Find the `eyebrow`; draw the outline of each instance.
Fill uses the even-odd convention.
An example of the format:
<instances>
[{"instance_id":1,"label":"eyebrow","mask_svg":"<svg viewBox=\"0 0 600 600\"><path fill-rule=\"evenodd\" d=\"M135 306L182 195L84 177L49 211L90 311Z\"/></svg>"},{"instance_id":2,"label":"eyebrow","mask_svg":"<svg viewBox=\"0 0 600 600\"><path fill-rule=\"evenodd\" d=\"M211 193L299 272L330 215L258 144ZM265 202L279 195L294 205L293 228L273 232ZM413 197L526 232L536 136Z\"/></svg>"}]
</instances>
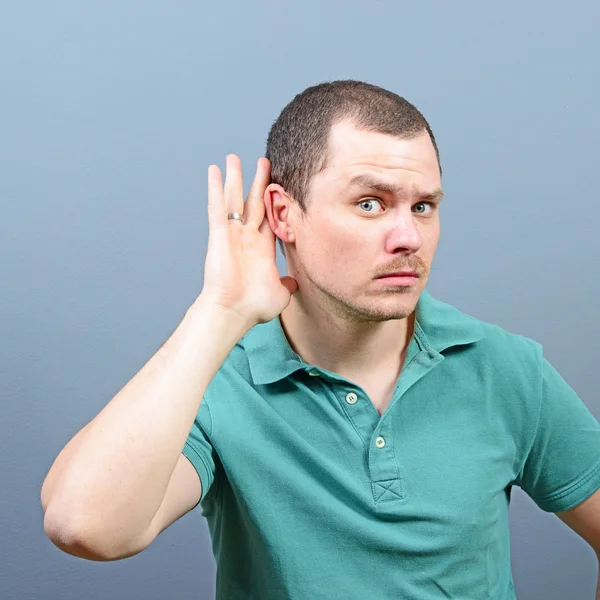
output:
<instances>
[{"instance_id":1,"label":"eyebrow","mask_svg":"<svg viewBox=\"0 0 600 600\"><path fill-rule=\"evenodd\" d=\"M404 193L406 188L400 185L383 181L366 174L356 176L350 180L349 185L352 187L363 187L389 193L396 195L400 195ZM431 192L419 191L418 194L420 198L435 201L441 201L444 194L444 192L440 187Z\"/></svg>"}]
</instances>

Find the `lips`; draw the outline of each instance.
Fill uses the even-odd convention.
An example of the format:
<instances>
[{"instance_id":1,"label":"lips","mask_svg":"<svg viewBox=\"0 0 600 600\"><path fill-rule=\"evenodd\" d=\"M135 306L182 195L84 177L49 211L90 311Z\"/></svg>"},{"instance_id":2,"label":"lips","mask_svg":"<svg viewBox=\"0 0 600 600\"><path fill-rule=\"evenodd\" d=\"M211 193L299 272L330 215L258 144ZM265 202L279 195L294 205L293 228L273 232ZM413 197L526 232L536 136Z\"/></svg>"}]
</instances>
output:
<instances>
[{"instance_id":1,"label":"lips","mask_svg":"<svg viewBox=\"0 0 600 600\"><path fill-rule=\"evenodd\" d=\"M418 273L414 271L399 271L401 272L396 272L385 274L377 278L390 277L409 277L407 276L414 277L419 277Z\"/></svg>"}]
</instances>

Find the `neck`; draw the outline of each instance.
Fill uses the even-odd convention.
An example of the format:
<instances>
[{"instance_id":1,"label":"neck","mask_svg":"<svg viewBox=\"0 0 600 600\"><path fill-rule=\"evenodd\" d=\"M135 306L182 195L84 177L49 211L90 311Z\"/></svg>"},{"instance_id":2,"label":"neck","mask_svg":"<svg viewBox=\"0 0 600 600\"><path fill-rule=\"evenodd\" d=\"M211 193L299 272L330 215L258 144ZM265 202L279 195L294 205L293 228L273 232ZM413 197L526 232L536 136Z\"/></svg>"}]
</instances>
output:
<instances>
[{"instance_id":1,"label":"neck","mask_svg":"<svg viewBox=\"0 0 600 600\"><path fill-rule=\"evenodd\" d=\"M407 318L382 321L354 320L333 310L329 310L297 292L292 296L289 306L280 314L280 322L291 347L306 362L351 379L392 370L399 370L403 364L406 351L414 330L415 310Z\"/></svg>"}]
</instances>

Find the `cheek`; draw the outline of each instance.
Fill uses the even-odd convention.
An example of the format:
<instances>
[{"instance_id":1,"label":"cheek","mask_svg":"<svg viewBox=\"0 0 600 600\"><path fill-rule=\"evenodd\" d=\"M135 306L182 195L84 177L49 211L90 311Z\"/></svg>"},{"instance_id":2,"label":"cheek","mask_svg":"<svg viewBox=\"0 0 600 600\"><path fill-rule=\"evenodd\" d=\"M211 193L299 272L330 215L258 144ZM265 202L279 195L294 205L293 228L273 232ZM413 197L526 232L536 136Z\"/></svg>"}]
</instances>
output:
<instances>
[{"instance_id":1,"label":"cheek","mask_svg":"<svg viewBox=\"0 0 600 600\"><path fill-rule=\"evenodd\" d=\"M430 231L425 232L423 240L424 245L427 249L429 256L433 256L437 248L439 241L440 234L439 223L436 227L432 227Z\"/></svg>"},{"instance_id":2,"label":"cheek","mask_svg":"<svg viewBox=\"0 0 600 600\"><path fill-rule=\"evenodd\" d=\"M315 274L320 273L321 283L341 279L347 279L351 273L357 269L360 258L360 249L363 245L354 236L339 228L335 229L323 226L322 230L314 229L311 234L312 245L305 248L307 262L311 264Z\"/></svg>"},{"instance_id":3,"label":"cheek","mask_svg":"<svg viewBox=\"0 0 600 600\"><path fill-rule=\"evenodd\" d=\"M326 242L322 247L323 255L323 259L338 263L344 263L350 265L355 264L357 260L367 252L369 247L369 240L364 235L357 231L339 226L329 229L323 238Z\"/></svg>"},{"instance_id":4,"label":"cheek","mask_svg":"<svg viewBox=\"0 0 600 600\"><path fill-rule=\"evenodd\" d=\"M328 218L314 219L307 225L306 230L310 239L310 251L320 256L321 260L325 260L329 258L334 259L344 250L352 245L352 241L355 237L352 231L339 220L336 221L332 216Z\"/></svg>"},{"instance_id":5,"label":"cheek","mask_svg":"<svg viewBox=\"0 0 600 600\"><path fill-rule=\"evenodd\" d=\"M304 261L308 268L312 267L315 271L333 279L343 278L349 281L351 273L364 273L365 269L372 269L376 261L376 253L372 250L377 247L378 242L375 231L353 227L341 217L336 219L332 217L327 219L317 219L313 218L303 227L302 254ZM373 254L375 258L369 255Z\"/></svg>"}]
</instances>

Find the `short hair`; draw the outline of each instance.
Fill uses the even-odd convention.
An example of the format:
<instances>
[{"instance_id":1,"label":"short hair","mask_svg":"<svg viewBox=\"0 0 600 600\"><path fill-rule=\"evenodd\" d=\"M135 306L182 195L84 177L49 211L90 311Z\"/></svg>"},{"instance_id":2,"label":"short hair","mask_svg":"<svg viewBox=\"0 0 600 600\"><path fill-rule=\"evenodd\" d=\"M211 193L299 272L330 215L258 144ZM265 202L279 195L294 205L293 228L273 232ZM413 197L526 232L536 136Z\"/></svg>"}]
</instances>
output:
<instances>
[{"instance_id":1,"label":"short hair","mask_svg":"<svg viewBox=\"0 0 600 600\"><path fill-rule=\"evenodd\" d=\"M282 186L297 203L303 214L307 212L307 198L312 177L327 167L329 133L334 125L345 120L351 120L357 129L391 135L403 139L413 139L426 131L429 135L435 150L441 175L441 167L438 148L432 131L427 121L415 106L402 97L379 86L356 80L336 80L311 86L295 96L283 109L271 127L267 138L266 155L271 164L271 181ZM278 238L281 250L285 257L284 243Z\"/></svg>"}]
</instances>

